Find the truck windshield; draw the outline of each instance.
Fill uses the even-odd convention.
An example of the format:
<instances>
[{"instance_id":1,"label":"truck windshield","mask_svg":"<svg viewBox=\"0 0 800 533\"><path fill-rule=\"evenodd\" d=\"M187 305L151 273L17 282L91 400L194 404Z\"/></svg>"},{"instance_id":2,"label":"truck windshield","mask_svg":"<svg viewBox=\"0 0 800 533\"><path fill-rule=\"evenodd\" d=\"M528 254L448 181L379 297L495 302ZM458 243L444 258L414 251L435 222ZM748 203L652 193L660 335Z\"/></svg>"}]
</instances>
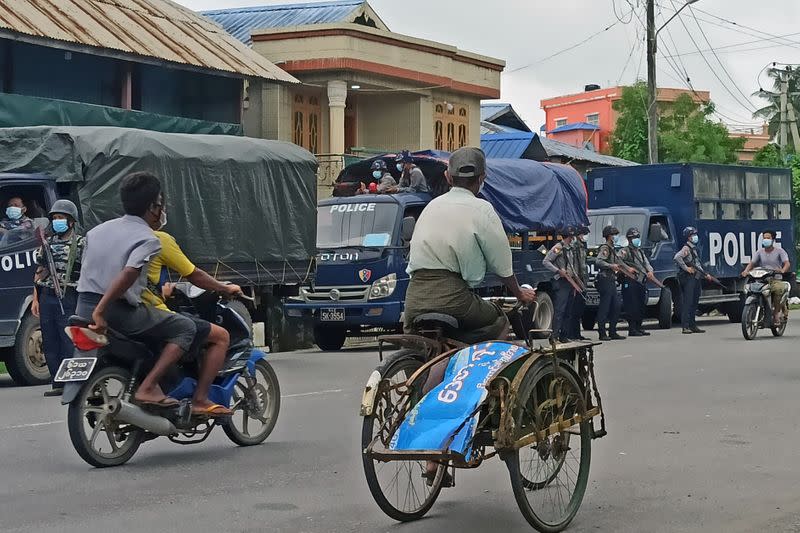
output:
<instances>
[{"instance_id":1,"label":"truck windshield","mask_svg":"<svg viewBox=\"0 0 800 533\"><path fill-rule=\"evenodd\" d=\"M646 215L639 213L615 213L613 214L603 214L589 215L590 227L590 231L587 241L589 248L594 248L599 246L606 241L602 236L602 231L604 227L610 225L615 227L620 231L620 235L623 240L629 228L637 228L643 236L643 240L646 240L647 232L645 227L646 221Z\"/></svg>"},{"instance_id":2,"label":"truck windshield","mask_svg":"<svg viewBox=\"0 0 800 533\"><path fill-rule=\"evenodd\" d=\"M349 247L382 247L389 246L392 242L399 209L398 205L385 203L345 203L318 207L317 236L317 248L322 249L329 249Z\"/></svg>"}]
</instances>

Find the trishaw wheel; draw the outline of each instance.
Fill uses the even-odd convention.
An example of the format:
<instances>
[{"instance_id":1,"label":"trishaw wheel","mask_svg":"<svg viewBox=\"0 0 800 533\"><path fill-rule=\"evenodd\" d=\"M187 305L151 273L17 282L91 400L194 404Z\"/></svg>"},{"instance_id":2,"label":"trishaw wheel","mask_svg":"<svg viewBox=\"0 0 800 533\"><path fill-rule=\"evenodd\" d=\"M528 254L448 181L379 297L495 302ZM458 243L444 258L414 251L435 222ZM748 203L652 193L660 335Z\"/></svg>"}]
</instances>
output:
<instances>
[{"instance_id":1,"label":"trishaw wheel","mask_svg":"<svg viewBox=\"0 0 800 533\"><path fill-rule=\"evenodd\" d=\"M591 454L590 423L588 419L567 428L548 431L544 438L506 454L505 458L518 506L528 522L539 531L549 533L562 531L569 525L580 507L587 486ZM543 360L527 373L520 385L517 406L513 409L517 439L546 430L556 423L570 420L576 415L586 412L585 396L581 386L568 370L560 368L556 371L551 360Z\"/></svg>"},{"instance_id":2,"label":"trishaw wheel","mask_svg":"<svg viewBox=\"0 0 800 533\"><path fill-rule=\"evenodd\" d=\"M432 484L428 485L423 475L426 470L426 462L409 460L379 461L370 456L366 450L377 437L376 447L388 448L390 436L387 430L402 415L397 410L404 396L396 390L378 394L372 415L364 417L362 432L362 456L365 475L370 492L381 510L393 519L404 522L420 519L431 509L441 490L446 466L440 465ZM398 384L405 381L423 365L412 350L402 350L386 360L377 369L381 374L383 383ZM410 392L412 405L422 398L423 377L416 382Z\"/></svg>"}]
</instances>

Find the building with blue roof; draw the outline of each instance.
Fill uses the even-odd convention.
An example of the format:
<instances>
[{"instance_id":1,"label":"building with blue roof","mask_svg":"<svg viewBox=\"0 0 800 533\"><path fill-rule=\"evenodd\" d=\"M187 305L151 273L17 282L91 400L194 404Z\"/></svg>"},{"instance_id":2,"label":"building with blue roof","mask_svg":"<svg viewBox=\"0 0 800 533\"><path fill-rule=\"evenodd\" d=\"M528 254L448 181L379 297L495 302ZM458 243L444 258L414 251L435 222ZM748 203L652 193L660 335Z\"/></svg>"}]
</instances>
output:
<instances>
[{"instance_id":1,"label":"building with blue roof","mask_svg":"<svg viewBox=\"0 0 800 533\"><path fill-rule=\"evenodd\" d=\"M301 81L300 87L250 86L246 96L248 109L257 111L247 115L259 119L246 122L245 130L250 135L291 141L317 154L327 180L335 177L344 154L427 149L452 151L462 146L480 144L481 99L497 99L500 94L500 75L505 66L505 61L461 50L453 46L391 32L367 1L338 0L311 3L261 6L210 11L202 13L258 53ZM511 127L524 127L524 122L510 114L499 112L507 120L495 119Z\"/></svg>"}]
</instances>

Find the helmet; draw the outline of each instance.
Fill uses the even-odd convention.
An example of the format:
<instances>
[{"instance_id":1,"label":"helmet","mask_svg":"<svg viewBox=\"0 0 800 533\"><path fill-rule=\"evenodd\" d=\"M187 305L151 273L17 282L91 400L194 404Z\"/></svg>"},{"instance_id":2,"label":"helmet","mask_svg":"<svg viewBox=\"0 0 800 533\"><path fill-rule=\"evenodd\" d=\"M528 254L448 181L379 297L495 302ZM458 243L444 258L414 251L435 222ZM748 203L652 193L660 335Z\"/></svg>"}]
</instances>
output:
<instances>
[{"instance_id":1,"label":"helmet","mask_svg":"<svg viewBox=\"0 0 800 533\"><path fill-rule=\"evenodd\" d=\"M577 235L588 235L590 232L590 228L587 226L580 226L577 230Z\"/></svg>"},{"instance_id":2,"label":"helmet","mask_svg":"<svg viewBox=\"0 0 800 533\"><path fill-rule=\"evenodd\" d=\"M387 170L387 166L384 160L380 159L376 159L372 164L370 169L374 171L379 170Z\"/></svg>"},{"instance_id":3,"label":"helmet","mask_svg":"<svg viewBox=\"0 0 800 533\"><path fill-rule=\"evenodd\" d=\"M683 235L684 239L688 239L690 236L698 233L697 228L696 228L692 226L687 226L683 231Z\"/></svg>"},{"instance_id":4,"label":"helmet","mask_svg":"<svg viewBox=\"0 0 800 533\"><path fill-rule=\"evenodd\" d=\"M413 158L409 150L404 150L398 154L395 160L396 162L401 163L411 163L413 162Z\"/></svg>"},{"instance_id":5,"label":"helmet","mask_svg":"<svg viewBox=\"0 0 800 533\"><path fill-rule=\"evenodd\" d=\"M629 228L626 234L626 238L629 239L638 238L642 237L640 231L636 228Z\"/></svg>"},{"instance_id":6,"label":"helmet","mask_svg":"<svg viewBox=\"0 0 800 533\"><path fill-rule=\"evenodd\" d=\"M577 229L573 226L569 226L562 231L562 236L565 237L573 237L577 235Z\"/></svg>"},{"instance_id":7,"label":"helmet","mask_svg":"<svg viewBox=\"0 0 800 533\"><path fill-rule=\"evenodd\" d=\"M613 226L609 225L603 228L602 234L603 238L608 238L609 236L618 235L619 233L619 229Z\"/></svg>"},{"instance_id":8,"label":"helmet","mask_svg":"<svg viewBox=\"0 0 800 533\"><path fill-rule=\"evenodd\" d=\"M72 201L65 199L60 199L54 202L49 212L49 215L60 214L69 216L74 220L72 221L77 221L79 217L78 210L76 206Z\"/></svg>"}]
</instances>

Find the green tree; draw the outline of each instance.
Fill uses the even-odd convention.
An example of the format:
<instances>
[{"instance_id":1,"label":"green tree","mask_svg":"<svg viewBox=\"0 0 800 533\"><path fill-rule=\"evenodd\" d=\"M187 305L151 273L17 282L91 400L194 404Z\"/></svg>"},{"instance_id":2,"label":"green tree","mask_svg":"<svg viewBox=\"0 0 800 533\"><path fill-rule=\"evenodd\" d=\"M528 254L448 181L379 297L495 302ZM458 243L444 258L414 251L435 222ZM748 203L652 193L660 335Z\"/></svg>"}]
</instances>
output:
<instances>
[{"instance_id":1,"label":"green tree","mask_svg":"<svg viewBox=\"0 0 800 533\"><path fill-rule=\"evenodd\" d=\"M659 161L664 162L687 162L732 163L737 161L737 151L743 147L745 139L731 136L726 127L710 118L714 111L713 103L698 104L687 94L683 94L673 103L659 109ZM612 153L616 156L642 163L647 163L647 86L641 81L632 86L624 88L620 99L614 103L614 108L618 113L618 120L611 138Z\"/></svg>"},{"instance_id":2,"label":"green tree","mask_svg":"<svg viewBox=\"0 0 800 533\"><path fill-rule=\"evenodd\" d=\"M762 118L768 121L769 127L769 132L773 137L779 134L780 122L780 92L781 78L783 70L774 67L768 69L767 73L772 82L772 86L771 90L766 90L762 88L752 94L766 100L766 105L758 110L753 114L754 118ZM800 70L794 69L787 67L788 97L796 111L796 113L800 113Z\"/></svg>"}]
</instances>

